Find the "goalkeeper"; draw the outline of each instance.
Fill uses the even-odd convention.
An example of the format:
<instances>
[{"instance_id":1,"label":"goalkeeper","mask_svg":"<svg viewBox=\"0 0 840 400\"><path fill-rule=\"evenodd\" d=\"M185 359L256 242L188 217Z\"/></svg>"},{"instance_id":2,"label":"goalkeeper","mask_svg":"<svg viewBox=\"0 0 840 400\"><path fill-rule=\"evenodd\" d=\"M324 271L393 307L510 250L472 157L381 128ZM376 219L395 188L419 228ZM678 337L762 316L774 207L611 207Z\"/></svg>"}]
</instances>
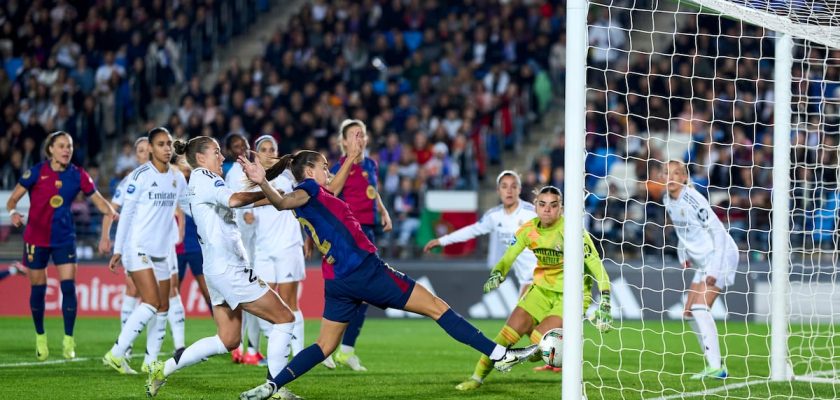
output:
<instances>
[{"instance_id":1,"label":"goalkeeper","mask_svg":"<svg viewBox=\"0 0 840 400\"><path fill-rule=\"evenodd\" d=\"M535 344L541 340L543 334L551 329L563 327L563 244L564 222L562 215L562 195L557 187L545 186L538 191L535 204L538 217L524 223L516 233L509 248L493 269L484 287L485 293L498 288L505 278L517 256L527 248L533 251L537 258L537 265L534 271L533 283L523 296L494 341L503 346L509 346L518 342L523 335L530 333L530 341ZM589 233L584 234L584 295L582 315L593 299L591 294L593 281L597 281L601 294L600 305L594 316L596 326L603 332L610 331L612 320L610 309L610 281ZM493 364L488 357L480 357L472 377L456 386L457 390L472 390L480 387L486 377L493 368Z\"/></svg>"}]
</instances>

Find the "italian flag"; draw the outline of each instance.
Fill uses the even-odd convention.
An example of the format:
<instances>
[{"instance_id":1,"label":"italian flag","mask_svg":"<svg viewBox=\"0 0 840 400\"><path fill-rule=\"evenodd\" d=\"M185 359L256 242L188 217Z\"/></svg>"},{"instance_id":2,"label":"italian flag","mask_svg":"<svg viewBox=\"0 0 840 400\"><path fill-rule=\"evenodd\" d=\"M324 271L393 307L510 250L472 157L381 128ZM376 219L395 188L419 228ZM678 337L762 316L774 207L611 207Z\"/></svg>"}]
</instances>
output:
<instances>
[{"instance_id":1,"label":"italian flag","mask_svg":"<svg viewBox=\"0 0 840 400\"><path fill-rule=\"evenodd\" d=\"M430 240L452 232L463 227L477 222L478 197L476 191L426 191L420 218L421 224L416 235L416 243L421 248ZM473 239L466 242L449 245L443 248L443 254L450 256L464 256L472 254L477 245L477 241Z\"/></svg>"}]
</instances>

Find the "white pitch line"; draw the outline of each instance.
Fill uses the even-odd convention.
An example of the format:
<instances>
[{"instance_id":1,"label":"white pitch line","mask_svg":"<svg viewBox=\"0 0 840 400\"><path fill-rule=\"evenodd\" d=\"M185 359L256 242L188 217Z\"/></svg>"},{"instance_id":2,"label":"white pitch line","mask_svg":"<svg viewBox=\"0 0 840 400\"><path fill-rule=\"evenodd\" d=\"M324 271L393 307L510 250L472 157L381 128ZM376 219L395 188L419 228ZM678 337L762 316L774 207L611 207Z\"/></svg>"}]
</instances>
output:
<instances>
[{"instance_id":1,"label":"white pitch line","mask_svg":"<svg viewBox=\"0 0 840 400\"><path fill-rule=\"evenodd\" d=\"M767 383L767 380L757 380L759 381L746 382L730 385L725 385L720 387L709 389L702 391L678 394L656 398L655 400L662 400L679 399L687 397L691 397L708 395L713 394L724 391L737 389L757 384L763 383Z\"/></svg>"},{"instance_id":2,"label":"white pitch line","mask_svg":"<svg viewBox=\"0 0 840 400\"><path fill-rule=\"evenodd\" d=\"M89 358L83 357L81 358L76 358L68 360L58 360L44 361L28 362L10 363L0 364L0 368L5 368L26 367L31 366L50 365L70 363L77 362L82 362L92 360L95 358Z\"/></svg>"}]
</instances>

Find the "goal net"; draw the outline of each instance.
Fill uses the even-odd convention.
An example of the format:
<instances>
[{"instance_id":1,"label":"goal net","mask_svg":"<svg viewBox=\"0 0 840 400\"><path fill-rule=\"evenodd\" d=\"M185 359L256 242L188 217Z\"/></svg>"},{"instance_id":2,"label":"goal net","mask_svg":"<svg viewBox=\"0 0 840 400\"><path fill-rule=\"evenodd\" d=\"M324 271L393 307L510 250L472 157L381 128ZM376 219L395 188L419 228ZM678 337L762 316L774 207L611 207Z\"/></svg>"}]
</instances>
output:
<instances>
[{"instance_id":1,"label":"goal net","mask_svg":"<svg viewBox=\"0 0 840 400\"><path fill-rule=\"evenodd\" d=\"M582 387L587 398L782 398L787 399L840 398L840 291L837 268L838 243L840 110L840 5L832 1L778 0L696 0L692 2L648 0L604 0L588 4L585 108L566 103L566 118L585 118L584 226L597 242L613 283L612 296L616 330L602 335L587 325L584 331ZM667 195L665 171L669 159L686 162L693 186L704 196L738 246L739 260L734 283L725 289L710 310L716 326L722 362L728 373L728 379L692 379L707 367L707 351L682 314L695 269L684 269L677 258L677 238L662 201ZM790 79L789 130L776 105L786 109L786 95L775 85L781 71ZM783 375L773 375L773 335L782 335ZM773 230L786 228L774 221L774 209L789 223L786 246L772 242ZM789 58L778 59L777 43L792 36ZM774 280L774 258L783 259L786 278ZM784 204L774 204L774 190L783 190L789 184ZM789 168L778 162L780 152L789 152ZM770 323L774 316L783 318L784 331ZM780 137L777 126L786 129Z\"/></svg>"}]
</instances>

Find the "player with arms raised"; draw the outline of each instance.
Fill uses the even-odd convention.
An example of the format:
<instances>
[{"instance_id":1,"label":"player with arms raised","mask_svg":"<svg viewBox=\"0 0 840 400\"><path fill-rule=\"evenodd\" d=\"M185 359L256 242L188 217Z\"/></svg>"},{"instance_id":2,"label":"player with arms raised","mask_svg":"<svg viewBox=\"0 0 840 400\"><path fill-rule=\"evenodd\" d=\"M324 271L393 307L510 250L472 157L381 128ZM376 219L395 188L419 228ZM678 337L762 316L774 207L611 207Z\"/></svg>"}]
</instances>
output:
<instances>
[{"instance_id":1,"label":"player with arms raised","mask_svg":"<svg viewBox=\"0 0 840 400\"><path fill-rule=\"evenodd\" d=\"M697 336L705 355L707 366L703 371L692 376L692 380L709 378L724 379L728 374L721 357L716 324L710 310L722 290L733 284L738 263L738 247L721 222L713 212L708 201L689 183L686 165L682 161L671 160L667 166L667 194L663 199L666 210L678 237L678 257L683 266L697 269L689 289L684 311L684 315Z\"/></svg>"},{"instance_id":2,"label":"player with arms raised","mask_svg":"<svg viewBox=\"0 0 840 400\"><path fill-rule=\"evenodd\" d=\"M523 335L530 333L531 343L538 343L544 333L552 329L563 327L563 287L564 267L563 246L564 220L562 216L562 194L555 186L545 186L539 190L535 203L538 217L526 222L516 233L509 248L493 269L484 287L485 293L498 288L504 280L518 256L527 248L533 251L537 259L533 283L519 302L496 339L496 343L507 346L517 343ZM604 332L611 329L610 298L610 281L589 233L584 233L584 299L581 314L587 309L592 300L593 281L597 281L601 296L599 307L595 314L597 327ZM473 377L457 386L457 390L471 390L480 387L491 370L492 360L482 358L477 365Z\"/></svg>"},{"instance_id":3,"label":"player with arms raised","mask_svg":"<svg viewBox=\"0 0 840 400\"><path fill-rule=\"evenodd\" d=\"M24 216L14 208L25 193L30 193L30 211L24 234L25 249L22 263L30 269L28 274L31 284L30 305L36 332L36 358L42 361L48 358L48 344L43 322L47 289L47 279L46 268L51 257L58 271L62 301L61 307L64 323L63 356L68 359L75 358L74 328L77 311L77 298L75 285L76 261L75 226L70 205L80 191L88 196L105 218L116 218L116 212L97 190L93 181L85 170L70 163L73 153L73 139L66 131L56 131L46 138L44 148L48 160L39 163L24 172L6 204L14 227L21 227L24 223Z\"/></svg>"},{"instance_id":4,"label":"player with arms raised","mask_svg":"<svg viewBox=\"0 0 840 400\"><path fill-rule=\"evenodd\" d=\"M411 278L391 268L376 255L376 247L369 241L346 203L335 197L324 188L329 179L328 162L320 153L305 150L292 155L285 155L266 172L262 166L240 157L248 178L260 186L269 201L279 210L294 210L301 224L324 255L322 270L325 281L325 304L320 334L316 342L295 356L287 367L263 384L241 394L240 400L266 399L274 395L277 389L297 378L325 359L337 346L350 320L364 302L382 308L393 308L414 312L432 318L453 338L472 347L496 361L498 370L506 370L536 354L536 346L520 349L508 349L491 341L445 303ZM281 194L268 182L288 168L299 183L291 193ZM349 141L348 155L342 170L361 153L361 137Z\"/></svg>"}]
</instances>

